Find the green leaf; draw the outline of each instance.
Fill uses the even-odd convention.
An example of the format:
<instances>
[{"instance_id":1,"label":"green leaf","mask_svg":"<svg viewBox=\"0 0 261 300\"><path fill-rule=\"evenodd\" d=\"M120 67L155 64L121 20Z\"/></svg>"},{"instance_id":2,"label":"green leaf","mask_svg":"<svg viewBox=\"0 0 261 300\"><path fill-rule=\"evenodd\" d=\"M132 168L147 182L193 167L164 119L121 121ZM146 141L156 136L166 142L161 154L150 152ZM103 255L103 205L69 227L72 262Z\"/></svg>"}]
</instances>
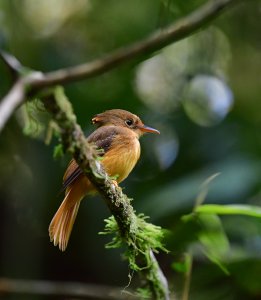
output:
<instances>
[{"instance_id":1,"label":"green leaf","mask_svg":"<svg viewBox=\"0 0 261 300\"><path fill-rule=\"evenodd\" d=\"M179 262L175 262L172 264L172 268L178 272L186 274L190 271L192 263L192 257L189 253L185 253L183 261Z\"/></svg>"},{"instance_id":2,"label":"green leaf","mask_svg":"<svg viewBox=\"0 0 261 300\"><path fill-rule=\"evenodd\" d=\"M54 147L53 155L54 159L56 159L61 158L64 154L63 145L61 144L59 144Z\"/></svg>"},{"instance_id":3,"label":"green leaf","mask_svg":"<svg viewBox=\"0 0 261 300\"><path fill-rule=\"evenodd\" d=\"M198 239L203 247L203 252L212 262L216 264L227 274L229 273L223 263L224 259L227 255L229 253L230 247L228 239L225 233L221 222L218 216L214 214L201 214L197 216L199 222L202 227L202 231L198 235Z\"/></svg>"},{"instance_id":4,"label":"green leaf","mask_svg":"<svg viewBox=\"0 0 261 300\"><path fill-rule=\"evenodd\" d=\"M200 191L196 198L194 209L195 211L198 206L202 205L202 204L205 200L209 190L209 186L212 181L218 176L220 175L220 173L216 173L210 176L201 184Z\"/></svg>"},{"instance_id":5,"label":"green leaf","mask_svg":"<svg viewBox=\"0 0 261 300\"><path fill-rule=\"evenodd\" d=\"M203 214L215 214L228 215L226 214L244 215L261 218L261 207L248 205L241 205L237 204L225 205L210 204L207 204L199 206L195 209L195 212Z\"/></svg>"}]
</instances>

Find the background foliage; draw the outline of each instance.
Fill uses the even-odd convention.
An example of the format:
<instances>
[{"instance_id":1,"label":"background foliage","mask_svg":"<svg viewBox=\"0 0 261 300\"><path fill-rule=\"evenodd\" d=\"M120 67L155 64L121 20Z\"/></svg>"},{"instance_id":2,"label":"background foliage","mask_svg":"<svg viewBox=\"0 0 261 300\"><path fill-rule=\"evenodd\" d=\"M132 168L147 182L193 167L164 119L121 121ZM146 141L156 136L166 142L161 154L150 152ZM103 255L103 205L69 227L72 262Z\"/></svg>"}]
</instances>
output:
<instances>
[{"instance_id":1,"label":"background foliage","mask_svg":"<svg viewBox=\"0 0 261 300\"><path fill-rule=\"evenodd\" d=\"M66 93L72 102L79 121L88 135L93 129L89 122L93 115L110 108L121 108L129 110L141 116L145 123L161 130L161 136L147 136L142 139L142 158L132 174L122 185L128 195L136 199L133 203L136 210L150 216L153 223L165 227L168 231L166 246L170 253L157 256L178 298L182 294L187 264L185 252L193 256L190 299L257 299L261 296L260 275L261 232L260 219L241 215L201 215L184 221L183 215L190 213L194 208L197 195L203 195L204 203L260 205L261 110L260 97L261 76L260 1L246 1L226 12L208 27L194 35L162 50L149 57L143 57L96 78L66 86ZM104 229L103 219L109 216L106 207L98 196L83 201L67 252L61 253L49 243L48 225L61 200L57 194L60 188L62 175L69 158L53 161L53 149L57 142L54 138L48 147L44 144L49 117L36 102L20 108L1 135L0 144L0 229L1 233L0 256L0 276L9 278L65 280L121 286L128 285L128 267L125 261L119 259L120 252L113 250L108 251L103 246L110 238L96 234ZM52 70L92 60L118 47L129 44L170 23L192 11L205 1L159 1L153 0L113 1L62 0L56 1L13 0L0 2L0 44L2 48L12 53L26 66L44 71ZM8 90L11 80L4 65L0 64L0 96ZM215 173L221 173L209 183L202 187L203 182ZM41 299L36 296L31 299Z\"/></svg>"}]
</instances>

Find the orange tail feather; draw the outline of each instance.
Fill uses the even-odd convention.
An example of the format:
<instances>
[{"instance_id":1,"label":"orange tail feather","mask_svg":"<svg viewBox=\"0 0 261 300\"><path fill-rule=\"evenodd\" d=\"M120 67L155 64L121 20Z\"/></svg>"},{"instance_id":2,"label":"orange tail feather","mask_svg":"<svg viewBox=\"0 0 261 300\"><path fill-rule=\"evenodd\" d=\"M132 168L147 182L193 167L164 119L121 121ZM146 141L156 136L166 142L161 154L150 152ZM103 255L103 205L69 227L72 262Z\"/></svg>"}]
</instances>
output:
<instances>
[{"instance_id":1,"label":"orange tail feather","mask_svg":"<svg viewBox=\"0 0 261 300\"><path fill-rule=\"evenodd\" d=\"M66 195L62 203L53 218L49 226L49 234L51 242L56 246L58 245L60 250L65 251L68 243L73 226L77 215L81 200L83 197L82 193L81 196L77 190L72 187L66 191Z\"/></svg>"}]
</instances>

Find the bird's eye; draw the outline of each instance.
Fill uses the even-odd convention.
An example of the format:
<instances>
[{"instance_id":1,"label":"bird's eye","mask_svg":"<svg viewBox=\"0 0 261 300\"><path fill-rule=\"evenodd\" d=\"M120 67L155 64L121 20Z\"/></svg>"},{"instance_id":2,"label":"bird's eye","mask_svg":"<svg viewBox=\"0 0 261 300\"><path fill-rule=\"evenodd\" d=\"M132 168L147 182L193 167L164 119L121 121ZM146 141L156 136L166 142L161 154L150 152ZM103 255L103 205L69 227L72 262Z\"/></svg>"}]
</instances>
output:
<instances>
[{"instance_id":1,"label":"bird's eye","mask_svg":"<svg viewBox=\"0 0 261 300\"><path fill-rule=\"evenodd\" d=\"M133 120L129 119L128 118L125 122L127 126L129 126L133 125Z\"/></svg>"}]
</instances>

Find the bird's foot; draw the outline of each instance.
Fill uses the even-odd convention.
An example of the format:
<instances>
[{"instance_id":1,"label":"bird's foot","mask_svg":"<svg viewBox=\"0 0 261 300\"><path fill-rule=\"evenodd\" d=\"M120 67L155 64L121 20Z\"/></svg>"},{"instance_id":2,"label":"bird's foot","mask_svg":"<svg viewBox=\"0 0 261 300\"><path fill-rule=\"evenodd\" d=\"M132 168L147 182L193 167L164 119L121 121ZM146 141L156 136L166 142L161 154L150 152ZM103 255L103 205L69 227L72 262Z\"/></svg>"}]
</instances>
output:
<instances>
[{"instance_id":1,"label":"bird's foot","mask_svg":"<svg viewBox=\"0 0 261 300\"><path fill-rule=\"evenodd\" d=\"M112 182L115 187L119 187L119 186L116 180L112 180Z\"/></svg>"}]
</instances>

